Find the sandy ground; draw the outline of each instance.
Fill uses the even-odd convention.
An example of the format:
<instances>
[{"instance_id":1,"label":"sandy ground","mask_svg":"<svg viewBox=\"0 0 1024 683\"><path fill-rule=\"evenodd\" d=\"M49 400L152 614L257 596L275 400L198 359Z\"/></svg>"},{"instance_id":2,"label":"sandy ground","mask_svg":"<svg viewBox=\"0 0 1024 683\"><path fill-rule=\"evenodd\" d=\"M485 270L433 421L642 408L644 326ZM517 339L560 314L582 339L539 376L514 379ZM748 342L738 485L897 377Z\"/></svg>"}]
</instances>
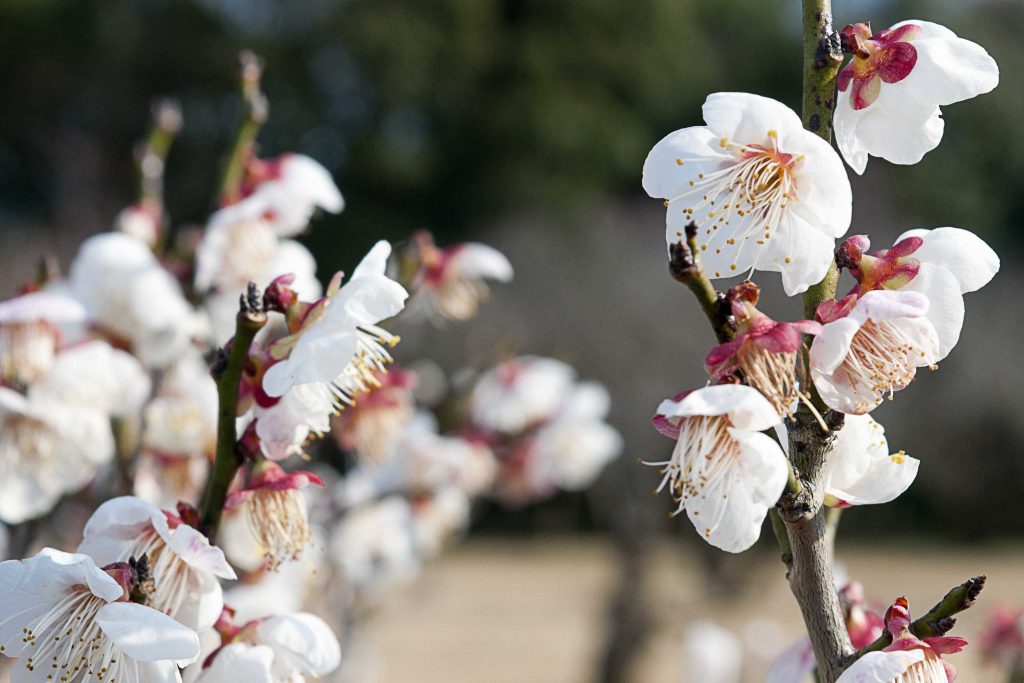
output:
<instances>
[{"instance_id":1,"label":"sandy ground","mask_svg":"<svg viewBox=\"0 0 1024 683\"><path fill-rule=\"evenodd\" d=\"M605 622L606 597L617 576L614 551L603 543L570 538L538 541L469 541L432 565L418 583L398 592L370 623L361 644L349 651L351 664L366 667L364 679L388 683L478 682L487 683L574 683L592 680ZM741 594L710 589L699 560L684 549L665 548L655 554L648 590L654 602L656 631L632 678L639 683L689 683L680 674L681 642L687 625L700 618L710 618L736 632L746 646L745 681L761 681L769 659L800 633L800 620L776 557L766 553L746 561L748 573ZM841 549L840 556L850 574L864 582L868 595L883 601L904 593L919 613L928 609L949 587L974 574L985 573L991 578L980 605L964 615L955 634L976 638L991 608L1000 603L1024 604L1024 547L988 546L943 552L895 547L881 550L857 547ZM951 660L960 668L960 683L1002 683L998 673L980 667L977 654L969 651Z\"/></svg>"}]
</instances>

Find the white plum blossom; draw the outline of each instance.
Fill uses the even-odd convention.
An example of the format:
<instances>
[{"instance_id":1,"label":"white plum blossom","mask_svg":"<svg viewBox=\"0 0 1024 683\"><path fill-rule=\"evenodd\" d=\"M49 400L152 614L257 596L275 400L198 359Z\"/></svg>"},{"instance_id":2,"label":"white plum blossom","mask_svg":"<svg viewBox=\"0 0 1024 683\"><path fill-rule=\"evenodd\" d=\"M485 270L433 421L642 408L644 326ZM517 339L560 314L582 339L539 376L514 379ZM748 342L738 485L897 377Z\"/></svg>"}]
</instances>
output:
<instances>
[{"instance_id":1,"label":"white plum blossom","mask_svg":"<svg viewBox=\"0 0 1024 683\"><path fill-rule=\"evenodd\" d=\"M495 248L479 243L462 243L443 248L436 246L430 233L422 230L412 237L411 258L416 271L409 283L409 288L413 293L409 306L409 316L428 318L435 322L446 320L467 320L476 315L480 303L490 295L486 280L508 283L513 279L513 268L507 257Z\"/></svg>"},{"instance_id":2,"label":"white plum blossom","mask_svg":"<svg viewBox=\"0 0 1024 683\"><path fill-rule=\"evenodd\" d=\"M385 364L392 360L388 349L399 340L377 324L401 312L408 294L403 287L385 275L391 248L387 241L379 241L356 268L348 282L343 285L335 278L325 298L316 303L306 316L301 329L271 345L271 354L278 358L287 353L286 357L268 368L263 378L263 388L270 397L281 397L297 385L308 384L326 396L342 404L351 402L354 395L374 385L374 371L385 370Z\"/></svg>"},{"instance_id":3,"label":"white plum blossom","mask_svg":"<svg viewBox=\"0 0 1024 683\"><path fill-rule=\"evenodd\" d=\"M559 360L535 356L524 356L505 361L480 376L470 396L470 411L474 422L485 429L507 434L515 434L549 419L556 414L571 393L575 379L575 372L571 366Z\"/></svg>"},{"instance_id":4,"label":"white plum blossom","mask_svg":"<svg viewBox=\"0 0 1024 683\"><path fill-rule=\"evenodd\" d=\"M589 487L608 464L622 452L623 439L616 429L604 421L610 409L610 397L606 389L596 382L582 382L574 388L561 412L550 422L539 429L533 439L532 449L536 452L538 476L561 490L579 491Z\"/></svg>"},{"instance_id":5,"label":"white plum blossom","mask_svg":"<svg viewBox=\"0 0 1024 683\"><path fill-rule=\"evenodd\" d=\"M253 159L248 163L245 184L248 195L242 202L256 200L261 208L261 212L277 234L284 237L294 236L304 231L317 208L336 214L344 210L344 200L329 171L315 160L305 155L289 153L271 159Z\"/></svg>"},{"instance_id":6,"label":"white plum blossom","mask_svg":"<svg viewBox=\"0 0 1024 683\"><path fill-rule=\"evenodd\" d=\"M738 638L730 631L709 620L697 620L687 626L683 636L682 663L683 681L687 683L691 681L702 683L740 683L743 666L743 648Z\"/></svg>"},{"instance_id":7,"label":"white plum blossom","mask_svg":"<svg viewBox=\"0 0 1024 683\"><path fill-rule=\"evenodd\" d=\"M783 491L788 476L789 464L782 449L776 441L761 432L781 423L781 418L765 397L757 391L745 385L728 384L710 386L695 390L672 400L665 400L659 407L654 422L659 431L678 440L668 461L648 463L662 468L663 478L658 491L668 488L678 500L677 514L685 510L694 526L708 543L730 552L740 552L749 548L758 539L763 521L769 509L776 504Z\"/></svg>"},{"instance_id":8,"label":"white plum blossom","mask_svg":"<svg viewBox=\"0 0 1024 683\"><path fill-rule=\"evenodd\" d=\"M685 226L695 222L701 258L709 278L726 278L756 270L780 272L787 295L796 295L822 279L831 264L835 238L842 236L849 227L852 208L851 187L841 160L828 143L804 127L795 112L775 100L746 93L716 93L709 96L702 109L706 124L674 131L656 144L649 154L643 168L643 187L650 196L666 200L667 242L671 246L685 239Z\"/></svg>"},{"instance_id":9,"label":"white plum blossom","mask_svg":"<svg viewBox=\"0 0 1024 683\"><path fill-rule=\"evenodd\" d=\"M94 513L86 525L78 552L86 553L102 564L125 561L147 555L157 590L151 597L152 606L190 628L201 630L214 624L223 607L222 592L218 578L233 579L237 577L226 561L220 548L211 545L205 536L176 517L138 498L126 496L105 501Z\"/></svg>"},{"instance_id":10,"label":"white plum blossom","mask_svg":"<svg viewBox=\"0 0 1024 683\"><path fill-rule=\"evenodd\" d=\"M173 683L181 680L178 668L194 661L200 653L198 636L195 632L154 609L125 600L126 588L84 554L71 554L47 548L32 558L0 563L0 654L18 659L12 680L25 682L58 680L71 681L103 680L121 683Z\"/></svg>"},{"instance_id":11,"label":"white plum blossom","mask_svg":"<svg viewBox=\"0 0 1024 683\"><path fill-rule=\"evenodd\" d=\"M136 466L134 481L136 495L154 504L172 506L179 500L198 500L215 447L218 404L216 385L205 362L198 354L186 354L170 368L163 378L155 395L144 409L143 451Z\"/></svg>"},{"instance_id":12,"label":"white plum blossom","mask_svg":"<svg viewBox=\"0 0 1024 683\"><path fill-rule=\"evenodd\" d=\"M151 387L150 378L135 356L99 340L91 340L67 347L58 353L49 371L30 387L29 394L45 395L71 406L86 406L114 417L130 417L138 414L150 393Z\"/></svg>"},{"instance_id":13,"label":"white plum blossom","mask_svg":"<svg viewBox=\"0 0 1024 683\"><path fill-rule=\"evenodd\" d=\"M941 358L938 333L926 315L932 302L919 292L905 291L872 290L859 297L848 314L824 324L821 333L815 337L810 350L811 375L821 397L830 408L849 414L863 414L871 411L893 393L906 387L914 378L918 367L931 366Z\"/></svg>"},{"instance_id":14,"label":"white plum blossom","mask_svg":"<svg viewBox=\"0 0 1024 683\"><path fill-rule=\"evenodd\" d=\"M825 504L831 507L843 507L890 502L907 490L916 477L920 462L902 452L890 453L883 426L867 415L847 415L843 427L837 432L832 451L824 466L823 485L825 492Z\"/></svg>"},{"instance_id":15,"label":"white plum blossom","mask_svg":"<svg viewBox=\"0 0 1024 683\"><path fill-rule=\"evenodd\" d=\"M300 612L280 614L258 619L242 627L213 654L212 659L197 680L201 683L273 683L279 681L298 683L308 680L317 680L335 670L341 662L340 645L330 628L322 619L309 613Z\"/></svg>"},{"instance_id":16,"label":"white plum blossom","mask_svg":"<svg viewBox=\"0 0 1024 683\"><path fill-rule=\"evenodd\" d=\"M420 571L421 561L417 547L412 511L408 502L401 496L393 495L347 512L334 530L330 544L331 555L346 583L357 593L375 596L392 585L406 583L415 578Z\"/></svg>"},{"instance_id":17,"label":"white plum blossom","mask_svg":"<svg viewBox=\"0 0 1024 683\"><path fill-rule=\"evenodd\" d=\"M47 395L30 393L27 397L7 387L0 387L0 521L15 524L37 517L49 511L64 494L78 490L90 482L99 468L113 458L115 447L108 414L87 405L70 406Z\"/></svg>"},{"instance_id":18,"label":"white plum blossom","mask_svg":"<svg viewBox=\"0 0 1024 683\"><path fill-rule=\"evenodd\" d=\"M915 164L941 141L944 128L940 107L975 97L996 88L1000 73L995 62L981 46L957 36L946 27L928 21L908 20L873 34L867 23L846 26L842 34L854 56L839 74L834 124L837 144L848 164L858 173L864 173L869 155L880 157L897 164Z\"/></svg>"},{"instance_id":19,"label":"white plum blossom","mask_svg":"<svg viewBox=\"0 0 1024 683\"><path fill-rule=\"evenodd\" d=\"M468 527L470 522L471 502L465 492L456 486L445 486L427 497L415 499L413 506L413 530L418 551L425 557L430 558L438 556L448 540Z\"/></svg>"},{"instance_id":20,"label":"white plum blossom","mask_svg":"<svg viewBox=\"0 0 1024 683\"><path fill-rule=\"evenodd\" d=\"M177 282L161 265L147 245L137 238L125 233L104 233L87 238L70 266L69 281L71 292L84 304L91 318L103 331L128 342L133 352L148 368L166 367L184 352L199 329L198 316L184 298Z\"/></svg>"},{"instance_id":21,"label":"white plum blossom","mask_svg":"<svg viewBox=\"0 0 1024 683\"><path fill-rule=\"evenodd\" d=\"M83 305L76 300L60 293L43 291L24 294L0 303L0 381L15 384L28 384L44 373L50 368L61 341L61 327L84 323L88 314Z\"/></svg>"}]
</instances>

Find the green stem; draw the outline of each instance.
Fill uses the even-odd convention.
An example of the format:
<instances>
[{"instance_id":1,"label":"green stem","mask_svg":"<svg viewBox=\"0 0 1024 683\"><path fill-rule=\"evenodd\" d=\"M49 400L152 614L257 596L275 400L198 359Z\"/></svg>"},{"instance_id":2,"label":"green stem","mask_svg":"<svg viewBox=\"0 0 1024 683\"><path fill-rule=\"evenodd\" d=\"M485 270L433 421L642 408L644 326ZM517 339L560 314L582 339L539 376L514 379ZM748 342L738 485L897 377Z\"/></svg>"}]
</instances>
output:
<instances>
[{"instance_id":1,"label":"green stem","mask_svg":"<svg viewBox=\"0 0 1024 683\"><path fill-rule=\"evenodd\" d=\"M216 454L200 507L202 529L211 541L215 540L228 490L243 459L237 449L236 417L240 382L248 360L250 346L256 334L267 322L266 314L243 305L236 318L236 332L222 368L218 368L219 374L215 372L218 394L218 416Z\"/></svg>"},{"instance_id":2,"label":"green stem","mask_svg":"<svg viewBox=\"0 0 1024 683\"><path fill-rule=\"evenodd\" d=\"M139 201L141 205L162 220L164 209L164 176L166 160L170 149L182 127L182 115L180 106L176 101L168 99L159 99L154 102L152 108L152 126L146 138L139 146L136 153L136 167Z\"/></svg>"},{"instance_id":3,"label":"green stem","mask_svg":"<svg viewBox=\"0 0 1024 683\"><path fill-rule=\"evenodd\" d=\"M243 51L240 55L240 79L242 100L240 121L236 131L236 135L223 168L220 185L220 205L234 204L240 199L246 164L253 154L256 138L268 115L268 103L260 85L263 68L261 60L251 51Z\"/></svg>"}]
</instances>

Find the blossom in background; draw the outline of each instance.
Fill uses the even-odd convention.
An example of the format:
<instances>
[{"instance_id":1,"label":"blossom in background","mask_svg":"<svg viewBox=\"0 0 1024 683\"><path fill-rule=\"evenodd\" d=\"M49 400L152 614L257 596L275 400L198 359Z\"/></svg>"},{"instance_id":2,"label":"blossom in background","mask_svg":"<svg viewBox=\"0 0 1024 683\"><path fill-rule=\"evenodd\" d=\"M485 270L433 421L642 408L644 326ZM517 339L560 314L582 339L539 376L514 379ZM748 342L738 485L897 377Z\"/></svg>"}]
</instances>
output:
<instances>
[{"instance_id":1,"label":"blossom in background","mask_svg":"<svg viewBox=\"0 0 1024 683\"><path fill-rule=\"evenodd\" d=\"M268 569L275 570L281 563L300 559L312 538L309 526L305 501L299 491L310 485L324 487L324 482L315 473L304 471L295 471L287 473L273 461L263 460L255 464L246 487L230 493L225 507L232 509L244 505L250 529L262 547Z\"/></svg>"},{"instance_id":2,"label":"blossom in background","mask_svg":"<svg viewBox=\"0 0 1024 683\"><path fill-rule=\"evenodd\" d=\"M980 646L981 653L986 660L1004 665L1013 665L1024 661L1024 610L1006 605L998 605L991 614L986 629L983 634Z\"/></svg>"},{"instance_id":3,"label":"blossom in background","mask_svg":"<svg viewBox=\"0 0 1024 683\"><path fill-rule=\"evenodd\" d=\"M412 500L412 509L413 533L417 549L420 555L426 558L433 558L439 555L445 545L454 537L467 529L471 520L471 501L465 492L456 486L445 486L426 496L418 496Z\"/></svg>"},{"instance_id":4,"label":"blossom in background","mask_svg":"<svg viewBox=\"0 0 1024 683\"><path fill-rule=\"evenodd\" d=\"M0 562L0 654L18 658L14 681L80 680L84 678L124 683L168 683L181 680L177 669L194 661L199 654L199 639L195 632L152 608L126 601L130 588L96 565L88 555L67 553L47 548L30 559Z\"/></svg>"},{"instance_id":5,"label":"blossom in background","mask_svg":"<svg viewBox=\"0 0 1024 683\"><path fill-rule=\"evenodd\" d=\"M331 422L331 433L340 449L353 452L372 461L382 461L393 452L415 410L414 390L417 383L416 373L397 366L392 366L387 373L376 372L377 387L370 393L362 397L356 405L346 407Z\"/></svg>"},{"instance_id":6,"label":"blossom in background","mask_svg":"<svg viewBox=\"0 0 1024 683\"><path fill-rule=\"evenodd\" d=\"M198 500L215 449L218 401L216 385L205 362L198 354L187 354L170 368L161 381L156 394L144 409L143 450L137 463L134 480L135 495L157 505L172 507L180 500Z\"/></svg>"},{"instance_id":7,"label":"blossom in background","mask_svg":"<svg viewBox=\"0 0 1024 683\"><path fill-rule=\"evenodd\" d=\"M929 298L929 308L925 315L935 328L939 342L939 360L945 358L958 341L964 319L963 294L978 290L990 281L999 270L999 258L985 242L971 232L956 228L947 227L932 230L916 229L902 234L891 248L870 254L865 253L869 245L867 236L855 236L846 241L840 249L840 259L859 282L852 294L859 295L875 289L920 292Z\"/></svg>"},{"instance_id":8,"label":"blossom in background","mask_svg":"<svg viewBox=\"0 0 1024 683\"><path fill-rule=\"evenodd\" d=\"M677 514L685 510L694 526L710 544L730 552L740 552L752 546L759 536L761 527L768 510L776 504L785 486L789 469L788 461L778 443L761 432L781 423L781 418L764 396L746 385L714 385L692 391L662 402L653 421L660 432L678 441L668 461L647 463L662 468L663 478L657 490L668 488L678 500Z\"/></svg>"},{"instance_id":9,"label":"blossom in background","mask_svg":"<svg viewBox=\"0 0 1024 683\"><path fill-rule=\"evenodd\" d=\"M880 681L896 683L953 683L956 679L956 670L941 656L960 652L967 643L963 638L946 636L919 639L910 632L911 621L906 598L899 598L885 614L885 629L892 637L893 643L881 651L870 652L855 661L839 678L837 683L867 683L871 681Z\"/></svg>"},{"instance_id":10,"label":"blossom in background","mask_svg":"<svg viewBox=\"0 0 1024 683\"><path fill-rule=\"evenodd\" d=\"M87 315L85 308L76 300L63 294L50 292L33 292L0 302L0 381L6 384L23 385L30 383L49 369L61 343L61 326L78 325L85 322Z\"/></svg>"},{"instance_id":11,"label":"blossom in background","mask_svg":"<svg viewBox=\"0 0 1024 683\"><path fill-rule=\"evenodd\" d=\"M705 366L712 378L719 380L738 372L745 383L761 392L769 400L780 415L791 418L796 403L802 396L801 383L804 379L803 356L797 352L804 346L801 334L815 335L821 331L821 324L815 321L777 322L755 308L759 298L759 288L752 282L746 281L729 289L726 298L736 325L736 330L732 340L718 345L705 357Z\"/></svg>"},{"instance_id":12,"label":"blossom in background","mask_svg":"<svg viewBox=\"0 0 1024 683\"><path fill-rule=\"evenodd\" d=\"M125 496L109 500L100 505L86 524L78 552L88 554L99 563L106 564L147 556L157 589L151 597L151 606L192 629L201 630L214 624L223 606L222 592L218 578L235 579L235 573L227 563L220 548L211 545L205 536L173 515L135 497Z\"/></svg>"},{"instance_id":13,"label":"blossom in background","mask_svg":"<svg viewBox=\"0 0 1024 683\"><path fill-rule=\"evenodd\" d=\"M863 414L871 411L896 391L903 389L914 379L917 367L932 366L940 358L939 339L935 327L926 316L930 303L928 298L918 292L875 290L857 298L850 311L839 311L836 318L823 317L823 331L814 338L809 355L813 381L824 402L831 408L849 414ZM820 308L818 313L832 314L832 309Z\"/></svg>"},{"instance_id":14,"label":"blossom in background","mask_svg":"<svg viewBox=\"0 0 1024 683\"><path fill-rule=\"evenodd\" d=\"M422 230L413 235L410 247L402 254L401 269L411 271L409 275L401 272L402 280L413 294L409 306L409 315L428 318L436 322L443 320L466 320L476 315L480 303L488 298L490 292L485 280L492 280L504 283L512 281L513 268L506 256L496 249L482 243L462 243L443 248L436 246L429 231Z\"/></svg>"},{"instance_id":15,"label":"blossom in background","mask_svg":"<svg viewBox=\"0 0 1024 683\"><path fill-rule=\"evenodd\" d=\"M571 366L559 360L535 356L523 356L502 362L479 377L470 396L470 413L474 424L486 430L507 434L517 434L554 416L571 393L575 379L575 372Z\"/></svg>"},{"instance_id":16,"label":"blossom in background","mask_svg":"<svg viewBox=\"0 0 1024 683\"><path fill-rule=\"evenodd\" d=\"M417 546L412 510L408 501L401 496L392 495L346 512L334 530L330 542L330 550L333 561L349 590L358 595L374 598L393 585L409 582L419 574L421 559Z\"/></svg>"},{"instance_id":17,"label":"blossom in background","mask_svg":"<svg viewBox=\"0 0 1024 683\"><path fill-rule=\"evenodd\" d=\"M240 203L257 200L262 209L263 216L272 226L276 234L286 237L296 235L304 231L317 208L335 214L340 213L344 207L344 200L329 171L315 160L305 155L288 153L269 159L252 158L246 165L242 191L245 197Z\"/></svg>"},{"instance_id":18,"label":"blossom in background","mask_svg":"<svg viewBox=\"0 0 1024 683\"><path fill-rule=\"evenodd\" d=\"M221 645L204 663L203 671L197 680L201 683L273 683L277 681L300 683L307 680L317 680L335 670L341 662L341 647L329 626L317 616L302 612L277 614L254 620L239 627L232 624L229 610L225 610L225 614L218 623L217 629L221 637Z\"/></svg>"},{"instance_id":19,"label":"blossom in background","mask_svg":"<svg viewBox=\"0 0 1024 683\"><path fill-rule=\"evenodd\" d=\"M76 491L89 483L101 466L111 461L115 447L108 414L87 405L67 405L46 394L30 394L26 396L6 387L0 387L0 521L15 524L46 514L64 494Z\"/></svg>"},{"instance_id":20,"label":"blossom in background","mask_svg":"<svg viewBox=\"0 0 1024 683\"><path fill-rule=\"evenodd\" d=\"M131 417L138 414L150 393L151 383L148 375L135 357L100 340L93 340L79 343L61 350L56 356L50 370L29 387L30 394L48 397L74 407L81 406L100 411L112 417Z\"/></svg>"},{"instance_id":21,"label":"blossom in background","mask_svg":"<svg viewBox=\"0 0 1024 683\"><path fill-rule=\"evenodd\" d=\"M743 648L738 638L730 631L711 621L705 620L697 620L687 626L683 636L682 659L682 680L686 683L740 683L743 666Z\"/></svg>"},{"instance_id":22,"label":"blossom in background","mask_svg":"<svg viewBox=\"0 0 1024 683\"><path fill-rule=\"evenodd\" d=\"M395 315L401 311L408 295L405 289L385 275L387 263L392 248L386 241L379 241L356 268L348 282L341 286L340 274L333 279L326 296L310 306L290 330L291 335L274 341L268 350L277 361L267 369L262 382L263 389L271 397L280 397L297 385L309 384L341 405L351 402L354 395L366 390L376 382L374 371L383 371L392 358L388 351L399 339L379 326L379 322Z\"/></svg>"},{"instance_id":23,"label":"blossom in background","mask_svg":"<svg viewBox=\"0 0 1024 683\"><path fill-rule=\"evenodd\" d=\"M873 34L868 23L848 25L842 31L843 39L853 54L852 60L839 72L834 124L837 144L848 164L858 173L864 173L869 154L897 164L914 164L939 144L945 127L939 107L971 98L990 91L998 85L999 73L996 63L981 46L959 37L942 25L912 19Z\"/></svg>"},{"instance_id":24,"label":"blossom in background","mask_svg":"<svg viewBox=\"0 0 1024 683\"><path fill-rule=\"evenodd\" d=\"M774 100L746 93L716 93L709 96L702 109L706 124L674 131L656 144L649 154L643 168L643 187L650 196L667 200L667 241L670 246L684 240L685 226L694 221L698 227L697 240L706 273L713 278L731 277L753 270L780 272L787 295L796 295L822 279L832 261L834 241L849 229L852 207L851 187L841 160L828 143L804 128L798 116L789 108Z\"/></svg>"},{"instance_id":25,"label":"blossom in background","mask_svg":"<svg viewBox=\"0 0 1024 683\"><path fill-rule=\"evenodd\" d=\"M123 233L104 233L85 239L71 265L69 275L70 292L84 304L94 325L113 339L125 342L144 365L150 368L163 368L178 358L189 347L191 340L203 331L196 313L186 301L176 280L164 269L146 244L133 236Z\"/></svg>"},{"instance_id":26,"label":"blossom in background","mask_svg":"<svg viewBox=\"0 0 1024 683\"><path fill-rule=\"evenodd\" d=\"M144 243L151 248L156 247L161 237L161 216L156 213L150 205L142 202L124 208L114 219L114 231L128 234Z\"/></svg>"},{"instance_id":27,"label":"blossom in background","mask_svg":"<svg viewBox=\"0 0 1024 683\"><path fill-rule=\"evenodd\" d=\"M890 453L883 426L867 415L847 415L842 428L836 432L833 449L823 468L822 482L825 492L825 505L838 508L890 502L907 490L917 476L920 462L902 452Z\"/></svg>"}]
</instances>

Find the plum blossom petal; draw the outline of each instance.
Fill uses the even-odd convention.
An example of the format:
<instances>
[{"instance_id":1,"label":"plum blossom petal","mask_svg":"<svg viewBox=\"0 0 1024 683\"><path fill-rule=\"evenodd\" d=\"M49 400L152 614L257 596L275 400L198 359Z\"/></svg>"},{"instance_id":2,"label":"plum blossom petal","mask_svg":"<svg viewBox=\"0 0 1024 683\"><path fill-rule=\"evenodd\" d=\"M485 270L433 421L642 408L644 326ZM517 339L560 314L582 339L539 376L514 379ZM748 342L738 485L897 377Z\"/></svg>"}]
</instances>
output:
<instances>
[{"instance_id":1,"label":"plum blossom petal","mask_svg":"<svg viewBox=\"0 0 1024 683\"><path fill-rule=\"evenodd\" d=\"M924 652L920 650L884 652L871 652L858 659L841 675L836 683L910 683L914 678L905 678L904 675L917 667L926 666ZM946 679L945 673L939 664L939 671L943 678L935 677L934 665L928 668L928 677L916 679L930 683L945 683Z\"/></svg>"},{"instance_id":2,"label":"plum blossom petal","mask_svg":"<svg viewBox=\"0 0 1024 683\"><path fill-rule=\"evenodd\" d=\"M97 622L104 633L125 654L137 660L146 662L169 660L180 666L185 666L196 660L199 653L199 638L195 631L183 626L173 619L153 609L131 602L114 602L101 609L97 615Z\"/></svg>"},{"instance_id":3,"label":"plum blossom petal","mask_svg":"<svg viewBox=\"0 0 1024 683\"><path fill-rule=\"evenodd\" d=\"M685 681L699 681L703 683L738 683L741 679L741 673L743 666L743 648L736 635L715 623L707 620L699 620L688 625L683 637L683 649L682 668Z\"/></svg>"},{"instance_id":4,"label":"plum blossom petal","mask_svg":"<svg viewBox=\"0 0 1024 683\"><path fill-rule=\"evenodd\" d=\"M272 649L264 645L252 645L242 642L228 644L217 651L216 655L209 667L205 668L198 678L196 683L273 683L274 679L272 673L274 654Z\"/></svg>"},{"instance_id":5,"label":"plum blossom petal","mask_svg":"<svg viewBox=\"0 0 1024 683\"><path fill-rule=\"evenodd\" d=\"M841 159L824 140L801 127L798 115L777 101L745 93L717 93L708 97L703 109L707 126L684 129L666 136L650 152L644 165L643 184L649 195L667 200L666 238L670 247L682 239L687 224L695 223L704 269L712 278L731 277L753 269L780 272L788 295L798 294L822 278L831 262L834 240L849 228L853 198Z\"/></svg>"},{"instance_id":6,"label":"plum blossom petal","mask_svg":"<svg viewBox=\"0 0 1024 683\"><path fill-rule=\"evenodd\" d=\"M833 452L826 463L823 478L827 505L834 507L884 503L893 500L905 491L915 479L919 468L919 461L901 452L890 454L883 427L867 415L848 415L842 429L837 432Z\"/></svg>"},{"instance_id":7,"label":"plum blossom petal","mask_svg":"<svg viewBox=\"0 0 1024 683\"><path fill-rule=\"evenodd\" d=\"M854 46L854 57L841 72L834 121L837 143L846 161L858 173L864 172L869 154L899 164L915 164L941 141L944 125L939 107L961 101L990 91L999 83L998 67L985 50L976 44L958 37L949 29L930 22L911 19L872 35L866 24L848 26L842 32Z\"/></svg>"},{"instance_id":8,"label":"plum blossom petal","mask_svg":"<svg viewBox=\"0 0 1024 683\"><path fill-rule=\"evenodd\" d=\"M567 364L555 359L532 356L524 356L504 362L480 376L470 395L470 411L474 422L480 427L506 434L516 434L555 415L572 392L576 372Z\"/></svg>"},{"instance_id":9,"label":"plum blossom petal","mask_svg":"<svg viewBox=\"0 0 1024 683\"><path fill-rule=\"evenodd\" d=\"M768 509L775 505L784 488L790 467L779 444L760 432L781 423L781 418L765 397L756 390L744 385L715 385L692 391L680 400L664 400L657 412L678 428L678 440L669 461L648 463L662 468L663 478L658 490L668 487L678 501L677 514L685 509L693 525L709 543L729 552L740 552L750 547L757 539Z\"/></svg>"},{"instance_id":10,"label":"plum blossom petal","mask_svg":"<svg viewBox=\"0 0 1024 683\"><path fill-rule=\"evenodd\" d=\"M908 231L897 237L897 243L911 237L922 238L922 244L913 252L913 256L923 264L932 264L940 267L952 274L959 284L961 293L967 293L975 291L987 284L993 278L1000 268L1000 260L997 254L980 238L970 231L952 227L942 227L929 230L921 228Z\"/></svg>"}]
</instances>

